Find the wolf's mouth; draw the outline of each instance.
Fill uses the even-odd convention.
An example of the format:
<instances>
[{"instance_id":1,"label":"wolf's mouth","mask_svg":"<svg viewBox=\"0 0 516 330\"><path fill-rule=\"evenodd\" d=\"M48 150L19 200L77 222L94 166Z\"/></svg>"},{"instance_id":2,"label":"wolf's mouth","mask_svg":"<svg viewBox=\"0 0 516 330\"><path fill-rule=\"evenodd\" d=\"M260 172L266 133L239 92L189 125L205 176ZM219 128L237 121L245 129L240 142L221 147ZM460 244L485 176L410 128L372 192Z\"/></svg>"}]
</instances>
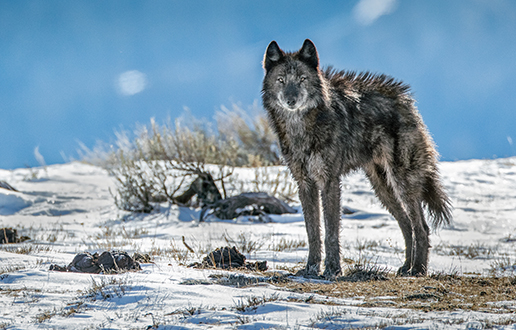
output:
<instances>
[{"instance_id":1,"label":"wolf's mouth","mask_svg":"<svg viewBox=\"0 0 516 330\"><path fill-rule=\"evenodd\" d=\"M286 110L293 111L294 111L298 110L303 107L307 98L307 97L306 93L302 93L300 98L293 100L286 100L283 93L281 91L278 96L279 103L282 108Z\"/></svg>"}]
</instances>

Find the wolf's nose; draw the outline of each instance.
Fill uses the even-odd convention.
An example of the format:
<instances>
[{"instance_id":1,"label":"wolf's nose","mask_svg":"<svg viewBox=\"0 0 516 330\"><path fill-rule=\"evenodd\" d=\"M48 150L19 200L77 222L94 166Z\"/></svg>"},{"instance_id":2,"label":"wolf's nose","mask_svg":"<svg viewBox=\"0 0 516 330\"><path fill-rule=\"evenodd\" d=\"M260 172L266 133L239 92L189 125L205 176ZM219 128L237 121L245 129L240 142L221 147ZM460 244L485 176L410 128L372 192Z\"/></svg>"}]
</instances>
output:
<instances>
[{"instance_id":1,"label":"wolf's nose","mask_svg":"<svg viewBox=\"0 0 516 330\"><path fill-rule=\"evenodd\" d=\"M288 100L287 103L290 107L291 106L295 105L296 101L295 103L295 100Z\"/></svg>"}]
</instances>

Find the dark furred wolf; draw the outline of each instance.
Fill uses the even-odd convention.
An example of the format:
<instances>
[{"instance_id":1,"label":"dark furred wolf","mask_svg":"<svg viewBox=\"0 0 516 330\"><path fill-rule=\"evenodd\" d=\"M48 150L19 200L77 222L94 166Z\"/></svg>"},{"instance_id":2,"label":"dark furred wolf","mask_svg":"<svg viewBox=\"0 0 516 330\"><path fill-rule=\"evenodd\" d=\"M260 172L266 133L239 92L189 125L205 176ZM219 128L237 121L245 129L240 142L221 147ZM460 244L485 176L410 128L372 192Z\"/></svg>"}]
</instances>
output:
<instances>
[{"instance_id":1,"label":"dark furred wolf","mask_svg":"<svg viewBox=\"0 0 516 330\"><path fill-rule=\"evenodd\" d=\"M309 252L306 268L299 274L308 276L319 275L321 260L320 195L322 202L326 236L324 241L326 254L324 276L330 279L341 274L339 237L340 227L340 177L356 169L363 169L379 199L398 222L405 240L406 260L398 271L398 275L426 275L429 249L429 228L424 217L423 205L427 207L434 228L451 221L450 202L440 181L437 165L437 151L409 92L409 86L384 75L338 71L331 68L320 70L318 54L312 41L307 39L299 51L292 53L282 51L274 40L269 44L264 59L263 104L278 138L283 157L299 187L299 196L302 204L309 243Z\"/></svg>"}]
</instances>

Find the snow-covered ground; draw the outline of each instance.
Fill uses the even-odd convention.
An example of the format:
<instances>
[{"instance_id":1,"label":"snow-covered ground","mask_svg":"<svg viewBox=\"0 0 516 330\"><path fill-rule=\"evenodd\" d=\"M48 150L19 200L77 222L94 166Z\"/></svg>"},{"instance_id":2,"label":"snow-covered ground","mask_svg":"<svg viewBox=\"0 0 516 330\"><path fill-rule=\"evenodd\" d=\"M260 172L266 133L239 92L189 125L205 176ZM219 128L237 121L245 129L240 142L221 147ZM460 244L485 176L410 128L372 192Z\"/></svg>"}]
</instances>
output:
<instances>
[{"instance_id":1,"label":"snow-covered ground","mask_svg":"<svg viewBox=\"0 0 516 330\"><path fill-rule=\"evenodd\" d=\"M201 260L205 253L229 243L249 247L245 254L248 260L267 260L270 271L295 270L307 257L306 236L302 213L273 217L270 223L251 222L246 219L198 222L199 211L165 204L151 214L130 214L116 208L110 191L115 189L114 180L101 168L76 162L33 169L0 170L0 178L20 191L0 190L0 227L12 227L32 240L17 244L0 245L0 329L183 329L204 329L321 328L330 329L367 327L480 329L508 315L461 310L442 312L428 312L406 309L362 307L360 297L349 299L331 298L331 304L321 302L329 299L323 295L286 290L267 283L241 287L223 284L232 273L250 277L268 275L189 268L184 265ZM430 272L486 275L498 266L516 263L516 158L477 160L441 163L441 171L454 205L454 224L431 235ZM352 261L367 259L395 271L403 262L402 236L396 222L380 205L362 174L354 173L344 180L342 205L357 212L342 217L342 257ZM152 254L154 264L142 264L142 271L111 275L97 275L48 271L51 264L68 265L76 253L102 251L111 249ZM182 241L182 237L195 252L188 252Z\"/></svg>"}]
</instances>

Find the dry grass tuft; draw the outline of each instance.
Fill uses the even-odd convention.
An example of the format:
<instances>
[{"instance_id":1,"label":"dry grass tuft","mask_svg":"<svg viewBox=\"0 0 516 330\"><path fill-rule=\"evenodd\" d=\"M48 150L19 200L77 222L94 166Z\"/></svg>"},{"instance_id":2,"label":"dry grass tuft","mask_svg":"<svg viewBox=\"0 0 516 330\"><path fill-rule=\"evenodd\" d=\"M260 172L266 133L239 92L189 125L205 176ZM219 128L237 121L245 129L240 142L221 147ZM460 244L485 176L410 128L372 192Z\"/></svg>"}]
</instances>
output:
<instances>
[{"instance_id":1,"label":"dry grass tuft","mask_svg":"<svg viewBox=\"0 0 516 330\"><path fill-rule=\"evenodd\" d=\"M11 244L7 245L4 245L0 246L0 250L1 250L12 253L23 254L29 255L30 254L36 254L42 252L49 252L53 251L53 247L49 245L29 244Z\"/></svg>"},{"instance_id":2,"label":"dry grass tuft","mask_svg":"<svg viewBox=\"0 0 516 330\"><path fill-rule=\"evenodd\" d=\"M83 292L84 297L93 301L97 300L99 298L105 300L117 297L120 298L128 291L130 290L127 280L122 278L112 277L101 277L97 282L93 276L91 278L92 286L88 289Z\"/></svg>"},{"instance_id":3,"label":"dry grass tuft","mask_svg":"<svg viewBox=\"0 0 516 330\"><path fill-rule=\"evenodd\" d=\"M264 295L260 297L256 296L249 296L245 299L238 300L235 304L235 309L240 312L244 312L255 311L259 306L263 305L268 302L275 301L279 300L279 294L276 293L269 296Z\"/></svg>"},{"instance_id":4,"label":"dry grass tuft","mask_svg":"<svg viewBox=\"0 0 516 330\"><path fill-rule=\"evenodd\" d=\"M259 250L264 246L265 242L253 239L251 233L243 233L243 232L238 235L237 239L233 239L226 231L222 237L228 245L237 247L237 249L243 253L250 254Z\"/></svg>"},{"instance_id":5,"label":"dry grass tuft","mask_svg":"<svg viewBox=\"0 0 516 330\"><path fill-rule=\"evenodd\" d=\"M53 309L52 310L48 310L38 314L35 317L35 321L38 323L42 323L47 320L51 319L53 317L58 314L57 310Z\"/></svg>"},{"instance_id":6,"label":"dry grass tuft","mask_svg":"<svg viewBox=\"0 0 516 330\"><path fill-rule=\"evenodd\" d=\"M365 261L360 261L348 266L348 268L344 275L336 279L338 281L354 282L375 281L383 281L388 279L389 274L389 270L387 267L381 266L376 263L364 260Z\"/></svg>"},{"instance_id":7,"label":"dry grass tuft","mask_svg":"<svg viewBox=\"0 0 516 330\"><path fill-rule=\"evenodd\" d=\"M307 242L304 240L289 239L285 239L283 236L279 241L279 242L269 245L269 250L271 250L277 252L285 252L283 251L289 252L298 250L307 247Z\"/></svg>"},{"instance_id":8,"label":"dry grass tuft","mask_svg":"<svg viewBox=\"0 0 516 330\"><path fill-rule=\"evenodd\" d=\"M458 256L463 257L469 259L488 259L493 258L496 254L499 248L498 246L490 246L486 244L482 243L476 243L469 245L446 245L440 244L435 247L434 250L437 254L451 256Z\"/></svg>"}]
</instances>

